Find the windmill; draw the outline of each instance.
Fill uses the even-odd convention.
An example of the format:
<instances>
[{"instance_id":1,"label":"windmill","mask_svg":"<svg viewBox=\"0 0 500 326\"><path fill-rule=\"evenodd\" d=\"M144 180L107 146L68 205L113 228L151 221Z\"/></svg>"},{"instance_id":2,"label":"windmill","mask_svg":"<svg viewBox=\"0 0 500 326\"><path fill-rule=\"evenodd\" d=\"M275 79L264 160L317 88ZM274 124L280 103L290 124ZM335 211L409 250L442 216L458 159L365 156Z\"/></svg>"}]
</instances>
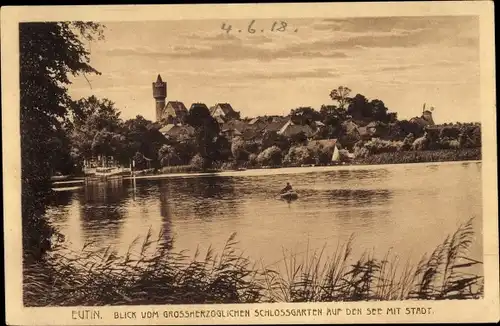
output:
<instances>
[{"instance_id":1,"label":"windmill","mask_svg":"<svg viewBox=\"0 0 500 326\"><path fill-rule=\"evenodd\" d=\"M424 113L426 109L426 102L425 104L424 102L423 107L422 113ZM433 112L435 108L432 106L429 108L430 113L431 112Z\"/></svg>"}]
</instances>

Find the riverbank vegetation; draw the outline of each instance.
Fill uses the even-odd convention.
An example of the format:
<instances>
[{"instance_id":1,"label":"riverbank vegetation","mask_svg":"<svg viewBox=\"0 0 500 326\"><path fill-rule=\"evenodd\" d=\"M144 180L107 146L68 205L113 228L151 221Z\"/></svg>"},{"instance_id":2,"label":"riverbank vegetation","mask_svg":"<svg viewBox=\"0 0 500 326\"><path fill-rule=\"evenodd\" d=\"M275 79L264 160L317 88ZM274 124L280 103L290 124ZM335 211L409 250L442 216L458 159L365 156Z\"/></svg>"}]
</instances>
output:
<instances>
[{"instance_id":1,"label":"riverbank vegetation","mask_svg":"<svg viewBox=\"0 0 500 326\"><path fill-rule=\"evenodd\" d=\"M459 161L481 160L481 148L468 148L470 149L448 150L439 150L417 151L391 152L379 153L364 157L358 157L353 161L357 164L371 165L382 164L396 164L413 163L436 162Z\"/></svg>"},{"instance_id":2,"label":"riverbank vegetation","mask_svg":"<svg viewBox=\"0 0 500 326\"><path fill-rule=\"evenodd\" d=\"M79 252L72 252L62 246L51 252L48 258L24 267L24 305L29 306L44 306L174 304L284 302L315 302L425 299L430 300L461 299L477 299L483 296L482 262L468 256L468 250L475 238L471 219L448 237L428 255L424 255L418 263L400 261L400 257L390 252L378 259L368 252L358 257L352 257L353 245L352 238L333 252L317 251L300 259L295 255L284 255L282 267L258 265L240 254L236 247L235 234L231 236L219 255L211 248L203 255L197 251L191 259L184 252L176 253L171 249L173 243L161 234L155 240L150 232L141 243L137 239L123 257L110 248L95 250L90 243Z\"/></svg>"}]
</instances>

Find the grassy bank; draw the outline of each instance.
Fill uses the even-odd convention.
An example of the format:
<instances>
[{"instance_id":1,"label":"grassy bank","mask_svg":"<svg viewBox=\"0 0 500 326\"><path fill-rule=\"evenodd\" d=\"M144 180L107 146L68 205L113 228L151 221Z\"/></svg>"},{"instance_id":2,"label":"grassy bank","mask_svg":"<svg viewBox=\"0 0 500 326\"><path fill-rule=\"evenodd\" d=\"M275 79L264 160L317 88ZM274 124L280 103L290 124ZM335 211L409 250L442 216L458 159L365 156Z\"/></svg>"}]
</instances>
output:
<instances>
[{"instance_id":1,"label":"grassy bank","mask_svg":"<svg viewBox=\"0 0 500 326\"><path fill-rule=\"evenodd\" d=\"M356 158L353 163L360 164L390 164L413 163L438 162L455 161L481 160L481 148L465 148L467 149L452 150L454 149L446 150L411 151L392 152L376 154L363 158Z\"/></svg>"},{"instance_id":2,"label":"grassy bank","mask_svg":"<svg viewBox=\"0 0 500 326\"><path fill-rule=\"evenodd\" d=\"M174 304L336 301L427 299L471 299L483 297L483 277L470 272L469 268L483 263L465 256L473 238L472 221L468 221L449 237L429 255L423 257L418 264L400 263L398 255L388 254L378 259L367 253L359 257L351 257L353 241L340 246L328 257L324 250L313 254L300 261L294 256L285 256L284 271L279 271L256 265L235 250L234 235L230 237L221 254L217 256L211 248L202 258L198 253L190 259L182 253L175 253L169 250L171 243L162 243L163 234L154 241L150 232L144 241L137 245L137 250L130 249L126 255L120 256L110 249L93 251L89 246L77 253L61 248L51 254L45 262L25 267L24 276L24 305L30 306Z\"/></svg>"}]
</instances>

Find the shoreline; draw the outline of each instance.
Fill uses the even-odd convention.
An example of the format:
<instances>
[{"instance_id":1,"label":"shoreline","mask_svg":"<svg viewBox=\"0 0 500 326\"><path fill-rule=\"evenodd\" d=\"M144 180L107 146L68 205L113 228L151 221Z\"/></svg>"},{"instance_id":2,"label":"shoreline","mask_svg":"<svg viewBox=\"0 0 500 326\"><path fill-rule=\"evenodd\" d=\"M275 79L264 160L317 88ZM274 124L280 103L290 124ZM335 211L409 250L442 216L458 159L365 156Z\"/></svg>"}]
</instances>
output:
<instances>
[{"instance_id":1,"label":"shoreline","mask_svg":"<svg viewBox=\"0 0 500 326\"><path fill-rule=\"evenodd\" d=\"M288 167L264 169L260 168L256 169L249 169L241 171L236 171L232 170L228 171L213 172L177 173L157 174L153 175L133 176L128 176L123 178L124 180L151 179L157 179L179 177L195 177L204 176L208 177L219 176L261 176L281 174L295 174L319 172L327 172L339 170L348 170L365 169L369 167L372 169L380 169L397 166L398 167L402 167L428 165L449 165L469 163L481 163L483 160L466 160L462 161L425 162L411 163L374 164L352 164L329 166L301 167Z\"/></svg>"}]
</instances>

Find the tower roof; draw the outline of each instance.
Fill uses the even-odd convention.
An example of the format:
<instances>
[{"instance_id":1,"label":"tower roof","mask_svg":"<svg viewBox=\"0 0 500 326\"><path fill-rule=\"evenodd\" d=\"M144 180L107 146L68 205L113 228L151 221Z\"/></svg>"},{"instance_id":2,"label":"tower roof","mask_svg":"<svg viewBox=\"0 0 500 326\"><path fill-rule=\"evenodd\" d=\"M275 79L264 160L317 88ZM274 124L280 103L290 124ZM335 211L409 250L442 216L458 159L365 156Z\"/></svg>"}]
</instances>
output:
<instances>
[{"instance_id":1,"label":"tower roof","mask_svg":"<svg viewBox=\"0 0 500 326\"><path fill-rule=\"evenodd\" d=\"M156 82L158 83L162 83L163 82L160 74L158 74Z\"/></svg>"}]
</instances>

